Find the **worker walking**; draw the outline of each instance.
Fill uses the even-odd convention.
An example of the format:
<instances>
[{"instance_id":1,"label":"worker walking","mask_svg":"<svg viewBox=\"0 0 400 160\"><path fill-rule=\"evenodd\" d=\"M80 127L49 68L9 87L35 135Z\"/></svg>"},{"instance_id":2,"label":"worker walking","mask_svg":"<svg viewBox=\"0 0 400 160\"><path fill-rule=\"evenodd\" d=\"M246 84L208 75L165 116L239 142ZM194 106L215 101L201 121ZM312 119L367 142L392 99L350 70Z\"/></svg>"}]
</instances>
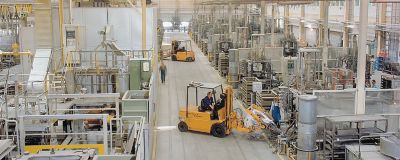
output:
<instances>
[{"instance_id":1,"label":"worker walking","mask_svg":"<svg viewBox=\"0 0 400 160\"><path fill-rule=\"evenodd\" d=\"M166 66L162 61L159 69L161 74L161 81L164 85L165 82L165 79L167 70Z\"/></svg>"},{"instance_id":2,"label":"worker walking","mask_svg":"<svg viewBox=\"0 0 400 160\"><path fill-rule=\"evenodd\" d=\"M281 116L279 104L279 97L275 97L274 100L274 101L271 106L271 110L273 119L273 122L278 126L276 127L280 128L280 124Z\"/></svg>"}]
</instances>

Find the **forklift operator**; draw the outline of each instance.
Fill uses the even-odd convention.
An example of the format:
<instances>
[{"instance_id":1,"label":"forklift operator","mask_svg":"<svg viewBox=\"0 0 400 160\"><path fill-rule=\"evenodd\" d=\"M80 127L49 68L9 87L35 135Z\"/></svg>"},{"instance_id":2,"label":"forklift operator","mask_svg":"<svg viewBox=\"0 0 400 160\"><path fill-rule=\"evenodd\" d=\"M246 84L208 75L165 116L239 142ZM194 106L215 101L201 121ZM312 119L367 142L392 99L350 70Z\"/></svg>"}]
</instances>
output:
<instances>
[{"instance_id":1,"label":"forklift operator","mask_svg":"<svg viewBox=\"0 0 400 160\"><path fill-rule=\"evenodd\" d=\"M201 108L200 106L201 110L199 111L203 112L208 111L212 111L214 101L213 103L213 101L212 92L208 92L206 97L201 100Z\"/></svg>"},{"instance_id":2,"label":"forklift operator","mask_svg":"<svg viewBox=\"0 0 400 160\"><path fill-rule=\"evenodd\" d=\"M224 107L225 106L226 96L223 92L220 96L220 98L215 105L212 111L212 120L219 119L218 115L218 111Z\"/></svg>"}]
</instances>

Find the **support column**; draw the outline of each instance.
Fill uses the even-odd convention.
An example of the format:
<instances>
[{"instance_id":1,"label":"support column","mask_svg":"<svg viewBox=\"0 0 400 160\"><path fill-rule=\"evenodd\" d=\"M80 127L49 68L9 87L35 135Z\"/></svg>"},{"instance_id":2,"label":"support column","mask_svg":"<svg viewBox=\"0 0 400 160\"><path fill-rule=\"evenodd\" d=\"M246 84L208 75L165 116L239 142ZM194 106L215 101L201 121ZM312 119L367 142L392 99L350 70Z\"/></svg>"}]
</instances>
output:
<instances>
[{"instance_id":1,"label":"support column","mask_svg":"<svg viewBox=\"0 0 400 160\"><path fill-rule=\"evenodd\" d=\"M147 10L147 7L146 0L142 0L142 6L141 4L142 10L142 49L145 50L147 49L147 43L146 45L147 37L147 12L146 14ZM144 52L144 57L147 57L146 52Z\"/></svg>"},{"instance_id":2,"label":"support column","mask_svg":"<svg viewBox=\"0 0 400 160\"><path fill-rule=\"evenodd\" d=\"M229 21L228 19L229 23L228 21L229 25L229 34L228 32L229 36L230 41L232 39L231 35L232 31L232 15L233 17L232 12L232 3L229 3L228 9L228 13Z\"/></svg>"},{"instance_id":3,"label":"support column","mask_svg":"<svg viewBox=\"0 0 400 160\"><path fill-rule=\"evenodd\" d=\"M366 97L365 88L365 79L366 63L367 41L367 34L363 34L368 32L368 5L369 1L360 1L360 10L359 37L358 49L357 70L357 93L356 104L355 113L358 114L365 114L365 95Z\"/></svg>"},{"instance_id":4,"label":"support column","mask_svg":"<svg viewBox=\"0 0 400 160\"><path fill-rule=\"evenodd\" d=\"M386 22L387 4L388 3L379 3L378 6L378 10L379 14L378 16L379 16L377 20L378 20L377 24L385 24ZM385 45L385 32L377 30L377 44L376 55L377 55L384 49Z\"/></svg>"},{"instance_id":5,"label":"support column","mask_svg":"<svg viewBox=\"0 0 400 160\"><path fill-rule=\"evenodd\" d=\"M321 1L320 4L320 13L321 23L319 29L319 42L320 42L319 46L322 47L322 75L323 83L325 83L325 73L324 68L328 67L328 48L329 38L328 36L329 32L328 28L329 10L329 2L325 1Z\"/></svg>"},{"instance_id":6,"label":"support column","mask_svg":"<svg viewBox=\"0 0 400 160\"><path fill-rule=\"evenodd\" d=\"M260 24L261 24L260 30L260 34L265 34L265 23L266 15L265 17L266 11L266 1L261 1L261 14L260 18L261 20Z\"/></svg>"},{"instance_id":7,"label":"support column","mask_svg":"<svg viewBox=\"0 0 400 160\"><path fill-rule=\"evenodd\" d=\"M58 6L59 8L59 14L58 12L59 16L59 24L60 38L59 36L60 40L61 56L61 64L64 64L65 60L65 54L63 41L64 37L63 27L64 21L64 13L63 6L64 8L63 2L64 4L63 0L59 0Z\"/></svg>"},{"instance_id":8,"label":"support column","mask_svg":"<svg viewBox=\"0 0 400 160\"><path fill-rule=\"evenodd\" d=\"M271 46L274 47L275 47L275 32L276 22L275 24L276 20L275 22L276 18L276 13L275 8L276 10L275 6L276 7L273 3L272 7L272 11L271 9L272 14L272 18L271 29Z\"/></svg>"},{"instance_id":9,"label":"support column","mask_svg":"<svg viewBox=\"0 0 400 160\"><path fill-rule=\"evenodd\" d=\"M290 6L286 5L284 7L284 33L285 37L289 37L290 32L289 27L289 7Z\"/></svg>"},{"instance_id":10,"label":"support column","mask_svg":"<svg viewBox=\"0 0 400 160\"><path fill-rule=\"evenodd\" d=\"M301 11L300 26L300 34L299 36L300 46L305 47L307 44L306 37L305 22L305 5L301 5Z\"/></svg>"},{"instance_id":11,"label":"support column","mask_svg":"<svg viewBox=\"0 0 400 160\"><path fill-rule=\"evenodd\" d=\"M343 45L342 43L343 48L348 48L349 46L349 35L351 30L352 29L347 26L350 25L354 23L354 0L346 0L345 3L345 10L344 17L345 21L344 25L343 40Z\"/></svg>"}]
</instances>

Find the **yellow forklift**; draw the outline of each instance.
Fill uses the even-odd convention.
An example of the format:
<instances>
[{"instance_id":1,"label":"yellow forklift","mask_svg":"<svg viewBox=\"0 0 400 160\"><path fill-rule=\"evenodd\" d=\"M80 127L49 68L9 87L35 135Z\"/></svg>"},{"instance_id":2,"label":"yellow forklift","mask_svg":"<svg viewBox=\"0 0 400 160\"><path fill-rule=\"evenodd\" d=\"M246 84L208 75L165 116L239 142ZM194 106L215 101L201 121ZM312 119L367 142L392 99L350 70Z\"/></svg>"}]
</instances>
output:
<instances>
[{"instance_id":1,"label":"yellow forklift","mask_svg":"<svg viewBox=\"0 0 400 160\"><path fill-rule=\"evenodd\" d=\"M191 40L178 40L180 41L174 40L171 44L172 47L171 52L171 59L174 61L182 61L191 62L195 61L195 55L192 49L192 47Z\"/></svg>"},{"instance_id":2,"label":"yellow forklift","mask_svg":"<svg viewBox=\"0 0 400 160\"><path fill-rule=\"evenodd\" d=\"M178 128L180 132L192 131L208 133L216 137L222 138L231 133L233 129L238 131L247 133L259 131L263 129L271 129L272 131L276 131L276 127L273 123L270 117L266 115L264 110L261 107L254 105L247 108L241 107L234 109L233 106L233 91L231 86L228 86L223 89L221 84L193 82L187 86L186 102L186 106L179 111L179 117L180 121L178 124ZM221 108L216 111L217 115L213 115L213 111L203 111L199 105L198 92L205 89L212 93L214 102L216 102L216 98L217 93L221 93L219 102L223 103ZM195 105L189 104L189 95L195 95ZM246 118L251 118L254 123L250 125L245 125L244 122ZM193 94L193 89L195 93ZM214 105L215 110L216 105Z\"/></svg>"}]
</instances>

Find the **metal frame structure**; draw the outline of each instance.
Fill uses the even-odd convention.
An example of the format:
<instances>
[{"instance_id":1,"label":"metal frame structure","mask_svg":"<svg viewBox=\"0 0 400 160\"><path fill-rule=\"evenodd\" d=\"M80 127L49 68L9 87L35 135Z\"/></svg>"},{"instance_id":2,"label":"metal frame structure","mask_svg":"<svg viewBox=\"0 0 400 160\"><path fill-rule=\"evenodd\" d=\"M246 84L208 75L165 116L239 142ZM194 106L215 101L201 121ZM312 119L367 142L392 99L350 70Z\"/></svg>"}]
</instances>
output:
<instances>
[{"instance_id":1,"label":"metal frame structure","mask_svg":"<svg viewBox=\"0 0 400 160\"><path fill-rule=\"evenodd\" d=\"M97 119L102 120L103 138L103 144L104 154L108 154L109 153L108 146L108 138L107 119L107 115L105 114L73 114L71 115L28 115L20 116L18 119L20 123L20 124L24 124L25 119L26 120L48 120L52 121L61 119L64 120L76 120L93 119ZM34 135L36 134L26 134L25 130L24 125L19 125L19 129L20 135L19 139L20 143L20 147L19 150L21 154L25 152L25 137L27 136ZM49 135L51 136L56 135L66 135L81 134L85 134L83 133L51 133L47 134L40 134L43 135Z\"/></svg>"}]
</instances>

